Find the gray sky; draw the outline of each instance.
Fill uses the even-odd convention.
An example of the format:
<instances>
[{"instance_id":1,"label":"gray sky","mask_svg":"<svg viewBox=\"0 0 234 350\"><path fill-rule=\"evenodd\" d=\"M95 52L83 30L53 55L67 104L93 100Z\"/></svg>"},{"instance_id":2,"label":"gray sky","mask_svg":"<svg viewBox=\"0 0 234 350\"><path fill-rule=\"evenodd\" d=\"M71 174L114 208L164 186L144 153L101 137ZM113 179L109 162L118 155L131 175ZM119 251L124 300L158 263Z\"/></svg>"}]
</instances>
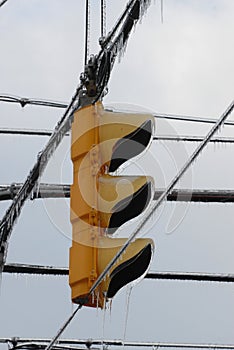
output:
<instances>
[{"instance_id":1,"label":"gray sky","mask_svg":"<svg viewBox=\"0 0 234 350\"><path fill-rule=\"evenodd\" d=\"M234 55L233 36L234 24L233 20L234 4L233 0L164 0L164 22L161 24L159 0L152 4L141 24L138 24L128 44L127 51L120 64L115 65L109 85L109 93L104 100L104 104L136 108L163 113L197 115L217 118L233 99ZM68 102L78 83L80 73L83 69L84 0L9 0L0 10L0 93ZM126 340L226 343L234 343L234 313L233 286L229 284L208 284L154 281L144 280L134 288L131 294L126 335ZM154 238L156 249L151 271L184 271L224 273L233 273L234 224L233 205L164 203L154 218L150 220L142 235ZM52 337L65 319L71 313L70 290L67 277L37 277L15 276L5 274L2 281L0 304L0 337ZM27 202L13 231L9 247L8 262L43 264L67 266L71 234L68 200L40 200ZM209 145L181 183L180 187L223 189L233 189L234 181L233 153L234 146ZM83 308L63 337L84 338L123 338L125 325L127 292L125 288L113 299L111 316L107 310L103 327L104 312ZM197 144L160 143L156 141L150 149L136 164L132 163L124 172L129 174L142 173L154 176L156 187L165 187L191 153ZM23 181L35 162L37 154L46 143L46 138L40 137L6 136L0 135L1 159L0 185ZM0 103L0 127L39 128L53 128L63 112L58 110L40 107L27 106L23 109L17 105ZM69 157L69 138L66 138L52 159L41 181L72 183L72 167ZM210 127L178 122L164 122L156 120L156 134L179 134L204 135ZM97 1L92 0L90 52L98 52L96 42L99 35L98 10ZM107 26L109 30L125 5L126 0L107 0ZM233 127L224 127L218 135L233 136ZM0 202L0 214L3 215L10 202ZM131 230L132 226L126 226L120 232L126 236Z\"/></svg>"}]
</instances>

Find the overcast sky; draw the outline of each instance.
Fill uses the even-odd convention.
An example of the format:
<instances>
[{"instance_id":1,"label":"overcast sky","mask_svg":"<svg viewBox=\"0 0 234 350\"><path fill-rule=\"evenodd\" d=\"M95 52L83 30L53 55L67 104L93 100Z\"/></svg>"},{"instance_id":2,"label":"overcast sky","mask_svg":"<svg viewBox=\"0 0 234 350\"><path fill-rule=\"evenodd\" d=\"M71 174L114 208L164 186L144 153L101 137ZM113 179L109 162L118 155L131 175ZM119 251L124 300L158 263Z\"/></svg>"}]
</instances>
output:
<instances>
[{"instance_id":1,"label":"overcast sky","mask_svg":"<svg viewBox=\"0 0 234 350\"><path fill-rule=\"evenodd\" d=\"M156 0L130 38L125 55L120 64L116 63L109 84L109 94L103 99L105 105L156 112L200 116L218 118L234 97L234 47L233 43L234 21L234 0L164 0L163 24L161 20L159 1ZM69 101L77 86L84 59L84 0L9 0L0 10L0 93L65 102ZM111 314L86 308L82 309L63 336L67 338L124 338L124 332L127 340L221 343L234 344L234 287L229 284L160 281L144 280L131 291L127 327L125 332L127 289L123 289L113 301ZM233 273L234 224L233 205L217 204L165 203L140 235L154 238L156 249L151 271L175 271L225 273ZM0 337L52 337L71 312L70 289L67 277L39 277L16 276L5 274L2 279L0 303ZM8 262L68 266L69 248L71 244L71 226L69 220L69 199L28 201L13 231L9 247ZM209 145L180 184L180 188L234 189L233 145ZM171 142L154 142L149 151L136 164L132 163L124 172L128 174L146 174L154 177L156 188L166 186L197 145ZM37 154L45 145L47 137L0 136L0 184L23 182L36 160ZM61 110L43 107L27 106L23 109L19 105L0 103L0 127L53 129L62 114ZM42 178L41 182L72 183L72 165L70 161L70 138L66 137L49 163L48 168ZM169 121L156 120L156 134L191 135L205 135L211 126ZM90 53L98 52L99 22L99 1L91 0L91 24ZM126 0L107 0L107 29L110 29L126 4ZM233 127L224 127L218 135L233 136ZM0 213L2 217L11 201L0 203ZM132 230L131 226L127 226L120 231L126 236Z\"/></svg>"}]
</instances>

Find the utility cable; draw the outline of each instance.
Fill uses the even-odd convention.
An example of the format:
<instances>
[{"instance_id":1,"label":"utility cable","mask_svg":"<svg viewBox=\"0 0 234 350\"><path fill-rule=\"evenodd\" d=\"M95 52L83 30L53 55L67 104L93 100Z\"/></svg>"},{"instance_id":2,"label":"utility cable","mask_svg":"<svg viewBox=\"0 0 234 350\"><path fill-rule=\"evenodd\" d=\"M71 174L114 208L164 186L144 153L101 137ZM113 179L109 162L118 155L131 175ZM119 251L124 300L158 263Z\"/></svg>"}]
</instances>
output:
<instances>
[{"instance_id":1,"label":"utility cable","mask_svg":"<svg viewBox=\"0 0 234 350\"><path fill-rule=\"evenodd\" d=\"M64 108L64 109L68 107L68 104L60 102L51 101L42 99L42 100L38 99L34 99L15 96L11 95L3 94L4 95L0 95L0 102L13 103L17 103L21 105L23 107L27 105L32 105L49 107L58 108ZM157 112L152 115L157 119L162 119L178 121L189 122L193 122L209 124L214 124L218 121L217 120L213 118L202 117L198 116L191 116L181 115L166 113L157 113ZM234 121L226 121L225 120L224 125L230 126L234 126ZM114 109L108 108L109 111L114 111Z\"/></svg>"},{"instance_id":2,"label":"utility cable","mask_svg":"<svg viewBox=\"0 0 234 350\"><path fill-rule=\"evenodd\" d=\"M158 280L181 281L204 282L234 283L234 274L224 273L218 274L214 273L210 273L180 272L173 272L165 271L161 272L157 271L157 272L150 271L143 277L146 279ZM32 275L63 276L67 276L69 273L69 269L64 267L45 266L39 265L9 263L4 266L3 272L8 273L27 274Z\"/></svg>"},{"instance_id":3,"label":"utility cable","mask_svg":"<svg viewBox=\"0 0 234 350\"><path fill-rule=\"evenodd\" d=\"M230 349L234 349L234 344L200 343L184 343L162 342L154 342L132 341L121 340L115 339L116 340L100 339L62 339L59 341L59 345L68 345L72 346L77 345L83 345L92 350L92 346L119 346L124 347L140 347L158 348L175 348L198 349ZM38 343L38 345L42 344L44 345L50 341L49 339L31 338L11 338L0 338L0 343L7 343L12 345L17 348L18 344L22 344L26 347L31 345L35 348Z\"/></svg>"},{"instance_id":4,"label":"utility cable","mask_svg":"<svg viewBox=\"0 0 234 350\"><path fill-rule=\"evenodd\" d=\"M27 105L31 105L42 106L58 108L64 108L64 109L68 107L68 105L64 103L51 101L45 100L33 99L15 96L4 94L2 95L0 95L0 102L17 103L21 105L21 107L25 107Z\"/></svg>"},{"instance_id":5,"label":"utility cable","mask_svg":"<svg viewBox=\"0 0 234 350\"><path fill-rule=\"evenodd\" d=\"M13 135L35 136L51 136L53 132L52 130L45 129L39 130L41 129L27 129L5 128L0 128L0 134ZM185 142L200 142L204 139L203 138L202 136L192 135L156 135L158 136L153 136L153 140L156 141L171 141L180 142L178 141ZM214 137L208 142L213 143L234 143L234 138L230 137ZM70 133L69 132L64 135L69 137Z\"/></svg>"},{"instance_id":6,"label":"utility cable","mask_svg":"<svg viewBox=\"0 0 234 350\"><path fill-rule=\"evenodd\" d=\"M1 7L9 0L2 0L0 3L0 7Z\"/></svg>"},{"instance_id":7,"label":"utility cable","mask_svg":"<svg viewBox=\"0 0 234 350\"><path fill-rule=\"evenodd\" d=\"M101 0L101 36L103 39L106 35L106 0Z\"/></svg>"},{"instance_id":8,"label":"utility cable","mask_svg":"<svg viewBox=\"0 0 234 350\"><path fill-rule=\"evenodd\" d=\"M72 313L59 330L55 336L46 347L45 350L50 350L53 346L58 340L61 334L62 334L69 324L73 319L78 312L83 306L83 304L79 304L75 310Z\"/></svg>"},{"instance_id":9,"label":"utility cable","mask_svg":"<svg viewBox=\"0 0 234 350\"><path fill-rule=\"evenodd\" d=\"M165 114L155 113L153 114L156 119L167 119L171 120L189 122L193 122L209 124L215 124L217 121L217 119L212 118L208 118L196 116L175 115L169 114ZM225 125L234 126L234 121L226 121L222 124Z\"/></svg>"},{"instance_id":10,"label":"utility cable","mask_svg":"<svg viewBox=\"0 0 234 350\"><path fill-rule=\"evenodd\" d=\"M229 190L221 189L217 190L209 189L173 189L166 199L167 201L186 202L192 202L215 203L234 203L234 190ZM70 185L66 184L47 184L41 183L36 190L31 193L31 200L39 199L60 198L70 198ZM15 196L16 196L22 185L18 183L13 183L10 185L0 185L0 201L9 200L13 200ZM157 188L159 189L155 190L153 200L157 200L161 196L164 191L164 189Z\"/></svg>"},{"instance_id":11,"label":"utility cable","mask_svg":"<svg viewBox=\"0 0 234 350\"><path fill-rule=\"evenodd\" d=\"M133 0L129 1L125 8L125 9L117 21L115 25L111 31L108 34L104 42L103 43L103 48L105 48L110 42L116 33L122 23L127 15L129 10L131 9L133 5L136 0Z\"/></svg>"},{"instance_id":12,"label":"utility cable","mask_svg":"<svg viewBox=\"0 0 234 350\"><path fill-rule=\"evenodd\" d=\"M89 49L90 33L90 0L86 0L85 17L85 49L84 64L84 68L87 64L88 62L89 53Z\"/></svg>"}]
</instances>

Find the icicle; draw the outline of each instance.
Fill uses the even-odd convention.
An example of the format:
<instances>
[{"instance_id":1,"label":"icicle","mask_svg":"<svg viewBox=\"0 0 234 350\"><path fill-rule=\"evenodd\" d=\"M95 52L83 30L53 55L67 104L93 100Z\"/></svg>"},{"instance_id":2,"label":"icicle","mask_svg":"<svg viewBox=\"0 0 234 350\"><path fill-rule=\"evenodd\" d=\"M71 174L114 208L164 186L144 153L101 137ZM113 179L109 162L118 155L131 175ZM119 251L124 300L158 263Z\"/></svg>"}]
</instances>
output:
<instances>
[{"instance_id":1,"label":"icicle","mask_svg":"<svg viewBox=\"0 0 234 350\"><path fill-rule=\"evenodd\" d=\"M164 13L163 0L161 0L161 21L162 25L164 21Z\"/></svg>"},{"instance_id":2,"label":"icicle","mask_svg":"<svg viewBox=\"0 0 234 350\"><path fill-rule=\"evenodd\" d=\"M140 21L143 18L147 10L151 3L151 0L142 0L140 3Z\"/></svg>"},{"instance_id":3,"label":"icicle","mask_svg":"<svg viewBox=\"0 0 234 350\"><path fill-rule=\"evenodd\" d=\"M107 301L106 294L107 293L103 292L104 301L103 310L103 318L102 322L103 320L102 327L102 348L105 349L104 339L105 337L105 329L106 313L106 303Z\"/></svg>"},{"instance_id":4,"label":"icicle","mask_svg":"<svg viewBox=\"0 0 234 350\"><path fill-rule=\"evenodd\" d=\"M126 311L124 325L123 343L123 347L126 339L126 337L127 325L129 313L130 300L131 294L133 288L131 285L127 287L126 300Z\"/></svg>"},{"instance_id":5,"label":"icicle","mask_svg":"<svg viewBox=\"0 0 234 350\"><path fill-rule=\"evenodd\" d=\"M97 310L96 315L97 316L98 316L99 304L99 289L96 294L96 312Z\"/></svg>"},{"instance_id":6,"label":"icicle","mask_svg":"<svg viewBox=\"0 0 234 350\"><path fill-rule=\"evenodd\" d=\"M109 310L110 320L111 322L112 308L113 299L110 299L109 302Z\"/></svg>"},{"instance_id":7,"label":"icicle","mask_svg":"<svg viewBox=\"0 0 234 350\"><path fill-rule=\"evenodd\" d=\"M91 303L94 304L95 299L95 295L94 290L91 294Z\"/></svg>"}]
</instances>

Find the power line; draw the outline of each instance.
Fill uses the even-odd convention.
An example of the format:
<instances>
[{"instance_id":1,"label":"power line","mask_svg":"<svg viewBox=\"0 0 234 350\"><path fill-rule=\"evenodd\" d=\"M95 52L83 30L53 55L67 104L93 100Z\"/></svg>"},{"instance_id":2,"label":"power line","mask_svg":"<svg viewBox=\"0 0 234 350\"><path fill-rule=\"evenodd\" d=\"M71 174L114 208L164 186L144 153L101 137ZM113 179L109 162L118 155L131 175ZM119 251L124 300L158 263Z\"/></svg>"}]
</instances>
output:
<instances>
[{"instance_id":1,"label":"power line","mask_svg":"<svg viewBox=\"0 0 234 350\"><path fill-rule=\"evenodd\" d=\"M106 0L101 0L101 37L103 40L106 35Z\"/></svg>"},{"instance_id":2,"label":"power line","mask_svg":"<svg viewBox=\"0 0 234 350\"><path fill-rule=\"evenodd\" d=\"M0 7L1 7L9 0L2 0L0 3Z\"/></svg>"},{"instance_id":3,"label":"power line","mask_svg":"<svg viewBox=\"0 0 234 350\"><path fill-rule=\"evenodd\" d=\"M79 339L60 339L58 343L60 346L67 345L84 345L88 348L94 345L99 346L105 345L108 346L142 347L159 348L173 348L202 349L234 349L234 345L230 344L218 344L208 343L210 344L202 343L185 343L163 342L154 342L132 341L117 340L99 339L89 339L85 340ZM18 338L15 337L11 338L0 338L0 343L4 343L13 344L13 346L17 346L17 344L22 344L26 347L29 347L33 345L36 347L36 345L42 345L45 347L50 340L51 339L25 338Z\"/></svg>"},{"instance_id":4,"label":"power line","mask_svg":"<svg viewBox=\"0 0 234 350\"><path fill-rule=\"evenodd\" d=\"M85 40L84 57L84 66L86 66L88 62L89 53L89 49L90 33L90 0L86 0L85 17Z\"/></svg>"},{"instance_id":5,"label":"power line","mask_svg":"<svg viewBox=\"0 0 234 350\"><path fill-rule=\"evenodd\" d=\"M230 190L196 189L174 189L166 198L167 201L188 202L223 203L234 203L234 190ZM45 184L41 183L38 187L36 191L32 192L31 199L50 198L70 198L70 185L66 184ZM13 199L21 188L22 184L14 183L10 185L0 185L0 201ZM161 196L165 189L159 189L155 190L153 199L156 200Z\"/></svg>"},{"instance_id":6,"label":"power line","mask_svg":"<svg viewBox=\"0 0 234 350\"><path fill-rule=\"evenodd\" d=\"M160 135L158 136L154 136L153 139L155 141L163 141L188 142L200 142L204 139L203 138L202 136L192 135L185 136L187 135L178 136L172 135ZM234 138L228 137L212 137L214 138L210 139L209 143L234 143Z\"/></svg>"},{"instance_id":7,"label":"power line","mask_svg":"<svg viewBox=\"0 0 234 350\"><path fill-rule=\"evenodd\" d=\"M234 283L234 274L225 274L205 273L183 272L163 272L148 272L144 278L148 279L159 280L166 280L187 281L210 282ZM11 264L6 264L4 267L3 272L7 273L28 274L32 275L67 276L69 273L69 269L64 267L45 266L39 265L21 264L17 264L13 263Z\"/></svg>"},{"instance_id":8,"label":"power line","mask_svg":"<svg viewBox=\"0 0 234 350\"><path fill-rule=\"evenodd\" d=\"M208 118L197 116L188 116L182 115L166 114L154 113L154 117L160 119L167 119L171 120L189 122L193 122L209 124L215 124L217 121L217 119L212 118ZM234 126L234 121L226 121L222 124L225 125Z\"/></svg>"},{"instance_id":9,"label":"power line","mask_svg":"<svg viewBox=\"0 0 234 350\"><path fill-rule=\"evenodd\" d=\"M46 100L32 99L28 98L9 95L3 94L5 95L0 95L0 102L15 103L17 103L21 105L21 107L25 107L27 105L31 105L42 106L58 108L62 108L64 109L68 107L68 104L63 103L59 102L50 101Z\"/></svg>"},{"instance_id":10,"label":"power line","mask_svg":"<svg viewBox=\"0 0 234 350\"><path fill-rule=\"evenodd\" d=\"M234 190L224 190L188 189L174 189L167 197L167 201L190 202L201 202L234 203ZM31 199L44 198L70 198L70 185L62 184L41 184L38 190L32 193ZM13 199L19 190L21 185L13 184L9 186L0 186L0 200L6 200ZM161 196L164 191L163 189L156 189L154 195L154 200L156 200Z\"/></svg>"},{"instance_id":11,"label":"power line","mask_svg":"<svg viewBox=\"0 0 234 350\"><path fill-rule=\"evenodd\" d=\"M0 134L13 135L35 136L51 136L53 132L52 130L45 129L39 130L41 129L27 129L5 128L0 128ZM180 142L178 141L185 142L200 142L203 140L203 136L191 135L183 135L179 136L175 135L157 135L153 137L154 142L155 141L173 141ZM230 137L214 137L208 142L213 143L234 143L234 138ZM70 135L69 131L65 136L69 136Z\"/></svg>"},{"instance_id":12,"label":"power line","mask_svg":"<svg viewBox=\"0 0 234 350\"><path fill-rule=\"evenodd\" d=\"M57 108L67 108L68 104L60 102L51 101L42 99L43 100L37 99L32 99L23 97L19 97L11 95L3 94L4 95L0 95L0 102L17 103L24 107L27 105L33 105L50 107ZM180 115L165 113L153 113L154 117L160 119L165 119L179 121L188 122L192 122L210 124L214 124L218 121L216 119L212 118L196 116L192 116ZM230 126L234 126L234 121L226 121L222 124ZM112 108L108 108L108 110L112 110Z\"/></svg>"},{"instance_id":13,"label":"power line","mask_svg":"<svg viewBox=\"0 0 234 350\"><path fill-rule=\"evenodd\" d=\"M103 48L105 48L112 39L116 33L122 23L126 17L130 9L132 8L135 1L136 0L132 0L126 5L125 9L118 20L117 21L115 25L112 29L108 34L105 40L102 44Z\"/></svg>"}]
</instances>

